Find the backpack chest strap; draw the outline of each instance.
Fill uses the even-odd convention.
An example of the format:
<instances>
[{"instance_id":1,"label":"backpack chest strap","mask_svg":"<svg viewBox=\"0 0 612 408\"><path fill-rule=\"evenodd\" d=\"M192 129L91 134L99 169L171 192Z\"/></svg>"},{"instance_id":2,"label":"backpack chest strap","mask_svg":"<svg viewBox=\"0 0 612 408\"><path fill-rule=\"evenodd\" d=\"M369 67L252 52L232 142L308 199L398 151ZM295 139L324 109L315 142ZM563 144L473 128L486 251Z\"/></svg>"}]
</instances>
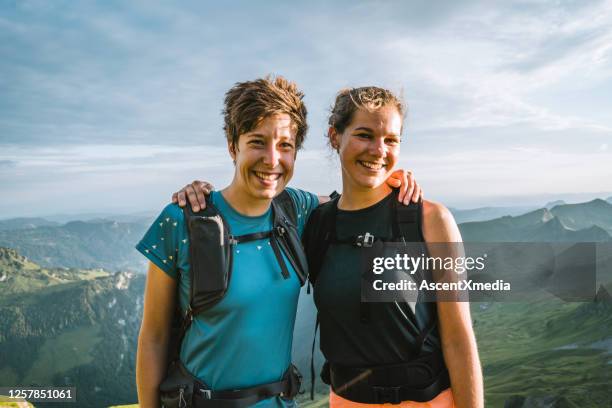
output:
<instances>
[{"instance_id":1,"label":"backpack chest strap","mask_svg":"<svg viewBox=\"0 0 612 408\"><path fill-rule=\"evenodd\" d=\"M253 241L258 240L262 240L270 238L272 235L272 230L268 230L270 231L266 231L241 235L237 236L230 236L230 243L235 244L244 243Z\"/></svg>"}]
</instances>

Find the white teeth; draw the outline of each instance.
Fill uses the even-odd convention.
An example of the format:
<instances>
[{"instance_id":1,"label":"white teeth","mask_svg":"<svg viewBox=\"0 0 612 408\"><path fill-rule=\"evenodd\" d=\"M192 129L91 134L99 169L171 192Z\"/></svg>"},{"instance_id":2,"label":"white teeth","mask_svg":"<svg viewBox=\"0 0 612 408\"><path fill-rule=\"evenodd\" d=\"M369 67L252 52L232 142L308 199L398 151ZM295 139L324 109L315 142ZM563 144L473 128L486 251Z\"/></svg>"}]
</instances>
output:
<instances>
[{"instance_id":1,"label":"white teeth","mask_svg":"<svg viewBox=\"0 0 612 408\"><path fill-rule=\"evenodd\" d=\"M256 172L254 172L257 177L268 181L273 181L277 180L280 176L280 174L270 174L254 171Z\"/></svg>"},{"instance_id":2,"label":"white teeth","mask_svg":"<svg viewBox=\"0 0 612 408\"><path fill-rule=\"evenodd\" d=\"M379 170L383 168L384 166L384 164L380 163L367 162L363 161L359 161L359 163L368 168L375 170Z\"/></svg>"}]
</instances>

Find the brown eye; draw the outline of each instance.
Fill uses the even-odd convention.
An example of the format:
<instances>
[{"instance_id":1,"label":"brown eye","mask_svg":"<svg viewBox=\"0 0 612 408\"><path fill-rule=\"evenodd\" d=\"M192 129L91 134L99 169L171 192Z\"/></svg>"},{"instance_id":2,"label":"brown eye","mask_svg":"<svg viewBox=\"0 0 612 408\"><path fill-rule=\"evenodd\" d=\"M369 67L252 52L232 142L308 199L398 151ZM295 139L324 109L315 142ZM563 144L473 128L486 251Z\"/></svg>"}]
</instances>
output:
<instances>
[{"instance_id":1,"label":"brown eye","mask_svg":"<svg viewBox=\"0 0 612 408\"><path fill-rule=\"evenodd\" d=\"M387 144L393 145L400 144L401 140L402 139L396 138L387 138L386 141Z\"/></svg>"}]
</instances>

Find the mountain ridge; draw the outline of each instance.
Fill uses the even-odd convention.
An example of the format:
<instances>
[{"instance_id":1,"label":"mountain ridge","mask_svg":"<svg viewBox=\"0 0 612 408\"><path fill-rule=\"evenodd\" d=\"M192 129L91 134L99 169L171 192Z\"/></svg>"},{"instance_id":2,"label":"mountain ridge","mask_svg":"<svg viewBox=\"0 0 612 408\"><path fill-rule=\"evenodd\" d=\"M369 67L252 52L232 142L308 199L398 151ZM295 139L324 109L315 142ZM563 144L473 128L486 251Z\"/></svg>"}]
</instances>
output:
<instances>
[{"instance_id":1,"label":"mountain ridge","mask_svg":"<svg viewBox=\"0 0 612 408\"><path fill-rule=\"evenodd\" d=\"M97 268L103 268L111 271L128 270L144 271L146 263L142 257L134 250L134 246L144 234L149 225L134 223L125 223L114 221L101 220L92 222L82 221L72 221L63 225L41 226L32 229L0 230L0 246L17 249L20 253L44 267L61 267L86 269Z\"/></svg>"},{"instance_id":2,"label":"mountain ridge","mask_svg":"<svg viewBox=\"0 0 612 408\"><path fill-rule=\"evenodd\" d=\"M517 216L504 216L490 220L469 222L458 224L464 240L474 242L580 242L607 242L612 241L612 204L600 199L596 199L583 203L557 205L550 209L542 208Z\"/></svg>"}]
</instances>

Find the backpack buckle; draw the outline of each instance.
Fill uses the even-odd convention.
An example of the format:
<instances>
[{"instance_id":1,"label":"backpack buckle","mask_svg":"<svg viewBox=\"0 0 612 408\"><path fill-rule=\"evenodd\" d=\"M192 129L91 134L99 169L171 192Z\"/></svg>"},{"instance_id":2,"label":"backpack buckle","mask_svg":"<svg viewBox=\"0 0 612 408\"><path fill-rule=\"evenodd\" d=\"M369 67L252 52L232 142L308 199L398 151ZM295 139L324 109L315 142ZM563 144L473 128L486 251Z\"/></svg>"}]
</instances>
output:
<instances>
[{"instance_id":1,"label":"backpack buckle","mask_svg":"<svg viewBox=\"0 0 612 408\"><path fill-rule=\"evenodd\" d=\"M191 307L191 305L188 305L183 319L183 325L185 328L189 326L193 321L194 316L193 315L193 310Z\"/></svg>"},{"instance_id":2,"label":"backpack buckle","mask_svg":"<svg viewBox=\"0 0 612 408\"><path fill-rule=\"evenodd\" d=\"M283 226L279 225L275 227L277 235L282 237L286 232L286 230Z\"/></svg>"},{"instance_id":3,"label":"backpack buckle","mask_svg":"<svg viewBox=\"0 0 612 408\"><path fill-rule=\"evenodd\" d=\"M202 388L198 390L200 391L200 392L205 399L212 399L212 391L209 389Z\"/></svg>"},{"instance_id":4,"label":"backpack buckle","mask_svg":"<svg viewBox=\"0 0 612 408\"><path fill-rule=\"evenodd\" d=\"M374 235L373 235L368 232L367 232L363 235L359 235L356 240L356 246L361 247L372 247L374 242Z\"/></svg>"},{"instance_id":5,"label":"backpack buckle","mask_svg":"<svg viewBox=\"0 0 612 408\"><path fill-rule=\"evenodd\" d=\"M398 386L394 387L373 386L372 388L374 392L376 403L381 404L387 403L396 404L401 404L400 389L402 388Z\"/></svg>"}]
</instances>

